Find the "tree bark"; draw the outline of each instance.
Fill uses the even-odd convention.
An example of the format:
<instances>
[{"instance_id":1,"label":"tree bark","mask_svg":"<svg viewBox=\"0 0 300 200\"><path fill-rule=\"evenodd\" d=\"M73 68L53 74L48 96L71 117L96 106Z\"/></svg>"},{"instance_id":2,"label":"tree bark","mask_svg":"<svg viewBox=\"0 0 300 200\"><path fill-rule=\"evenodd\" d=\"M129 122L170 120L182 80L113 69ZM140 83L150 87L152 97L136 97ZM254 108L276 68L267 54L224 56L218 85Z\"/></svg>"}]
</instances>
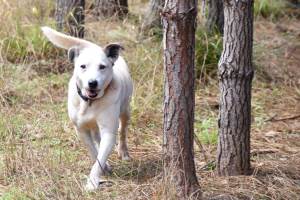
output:
<instances>
[{"instance_id":1,"label":"tree bark","mask_svg":"<svg viewBox=\"0 0 300 200\"><path fill-rule=\"evenodd\" d=\"M193 143L194 129L194 107L195 103L194 82L194 67L195 45L196 16L197 14L197 0L168 0L162 13L164 37L164 102L164 161L165 165L164 170L164 177L171 185L175 187L178 199L186 199L190 196L200 198L201 194L195 171Z\"/></svg>"},{"instance_id":2,"label":"tree bark","mask_svg":"<svg viewBox=\"0 0 300 200\"><path fill-rule=\"evenodd\" d=\"M104 18L116 16L120 18L122 18L128 14L128 1L126 0L95 0L95 13L98 17L102 17Z\"/></svg>"},{"instance_id":3,"label":"tree bark","mask_svg":"<svg viewBox=\"0 0 300 200\"><path fill-rule=\"evenodd\" d=\"M212 32L216 29L221 33L223 33L224 25L224 17L223 4L223 0L209 0L208 3L208 16L206 24L206 29L207 27L208 32Z\"/></svg>"},{"instance_id":4,"label":"tree bark","mask_svg":"<svg viewBox=\"0 0 300 200\"><path fill-rule=\"evenodd\" d=\"M56 0L56 14L55 12L56 25L58 30L62 31L65 25L67 25L69 33L73 36L83 38L84 36L84 21L85 17L84 14L85 4L85 0Z\"/></svg>"},{"instance_id":5,"label":"tree bark","mask_svg":"<svg viewBox=\"0 0 300 200\"><path fill-rule=\"evenodd\" d=\"M219 127L219 139L217 153L217 168L218 174L222 176L235 175L247 175L250 171L250 137L251 115L251 93L252 81L254 73L252 62L253 30L253 0L228 0L224 2L224 10L225 22L224 29L223 50L218 69L219 83L221 94L220 98Z\"/></svg>"},{"instance_id":6,"label":"tree bark","mask_svg":"<svg viewBox=\"0 0 300 200\"><path fill-rule=\"evenodd\" d=\"M161 28L161 21L160 12L164 6L165 0L150 0L148 7L148 8L144 17L144 19L142 25L142 31L144 32L152 28L156 27Z\"/></svg>"}]
</instances>

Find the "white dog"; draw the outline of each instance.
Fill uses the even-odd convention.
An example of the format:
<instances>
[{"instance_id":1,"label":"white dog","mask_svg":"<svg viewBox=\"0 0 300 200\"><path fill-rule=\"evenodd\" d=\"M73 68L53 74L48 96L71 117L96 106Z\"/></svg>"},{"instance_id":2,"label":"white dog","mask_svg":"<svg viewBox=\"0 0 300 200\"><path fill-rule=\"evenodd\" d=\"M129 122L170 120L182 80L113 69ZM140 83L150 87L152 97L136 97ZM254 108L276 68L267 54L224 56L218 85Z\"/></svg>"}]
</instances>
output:
<instances>
[{"instance_id":1,"label":"white dog","mask_svg":"<svg viewBox=\"0 0 300 200\"><path fill-rule=\"evenodd\" d=\"M42 30L46 37L55 45L68 50L68 57L74 64L74 72L72 77L69 82L68 99L68 114L75 127L76 131L88 148L92 158L95 162L90 172L86 186L86 190L92 190L97 189L101 181L101 176L106 172L111 170L107 160L116 143L117 131L120 123L120 131L118 149L118 155L124 160L129 160L126 137L127 128L130 116L129 105L133 87L132 81L126 64L123 58L119 56L119 51L124 48L118 44L110 44L103 48L88 41L65 35L54 30L48 27L42 27Z\"/></svg>"}]
</instances>

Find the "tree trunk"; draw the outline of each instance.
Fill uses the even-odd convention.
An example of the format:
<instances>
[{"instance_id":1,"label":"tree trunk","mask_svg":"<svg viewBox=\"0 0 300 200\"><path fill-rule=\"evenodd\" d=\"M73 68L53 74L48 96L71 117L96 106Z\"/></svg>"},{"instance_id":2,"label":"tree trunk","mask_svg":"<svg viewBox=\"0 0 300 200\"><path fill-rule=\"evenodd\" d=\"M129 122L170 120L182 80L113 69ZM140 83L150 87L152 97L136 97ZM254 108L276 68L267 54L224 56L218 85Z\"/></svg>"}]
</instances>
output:
<instances>
[{"instance_id":1,"label":"tree trunk","mask_svg":"<svg viewBox=\"0 0 300 200\"><path fill-rule=\"evenodd\" d=\"M219 138L217 154L217 168L218 174L223 176L234 175L247 175L250 171L250 137L251 115L251 90L254 71L252 65L253 24L253 0L229 0L224 2L224 12L225 20L224 31L223 52L219 63L219 67L218 71L219 75L221 96L220 97L219 130Z\"/></svg>"},{"instance_id":2,"label":"tree trunk","mask_svg":"<svg viewBox=\"0 0 300 200\"><path fill-rule=\"evenodd\" d=\"M128 13L128 1L126 0L95 0L95 12L96 16L102 17L104 18L116 16L120 18L121 18L127 15Z\"/></svg>"},{"instance_id":3,"label":"tree trunk","mask_svg":"<svg viewBox=\"0 0 300 200\"><path fill-rule=\"evenodd\" d=\"M223 4L223 0L209 0L208 3L209 7L208 8L208 16L206 24L206 29L207 27L208 32L212 32L216 29L217 30L221 33L223 33L224 25L224 17Z\"/></svg>"},{"instance_id":4,"label":"tree trunk","mask_svg":"<svg viewBox=\"0 0 300 200\"><path fill-rule=\"evenodd\" d=\"M150 0L148 7L148 8L144 17L144 19L142 25L142 31L144 32L152 28L157 27L161 28L161 21L160 12L164 6L165 0Z\"/></svg>"},{"instance_id":5,"label":"tree trunk","mask_svg":"<svg viewBox=\"0 0 300 200\"><path fill-rule=\"evenodd\" d=\"M85 0L56 0L56 14L55 12L56 25L58 30L62 31L65 25L67 25L69 32L72 36L83 38L84 36L84 16Z\"/></svg>"},{"instance_id":6,"label":"tree trunk","mask_svg":"<svg viewBox=\"0 0 300 200\"><path fill-rule=\"evenodd\" d=\"M186 199L191 196L200 198L201 194L195 171L193 144L194 128L194 104L195 106L194 79L195 33L196 28L197 0L168 0L162 13L164 37L164 71L165 75L164 80L164 154L164 176L176 190L178 199Z\"/></svg>"}]
</instances>

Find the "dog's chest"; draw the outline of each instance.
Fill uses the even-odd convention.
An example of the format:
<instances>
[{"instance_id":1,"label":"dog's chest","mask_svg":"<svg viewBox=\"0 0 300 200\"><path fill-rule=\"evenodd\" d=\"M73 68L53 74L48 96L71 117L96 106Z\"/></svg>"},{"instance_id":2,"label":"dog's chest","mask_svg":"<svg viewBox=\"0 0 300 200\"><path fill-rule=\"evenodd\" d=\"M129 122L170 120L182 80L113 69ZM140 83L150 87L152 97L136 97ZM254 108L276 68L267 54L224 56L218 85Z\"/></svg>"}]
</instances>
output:
<instances>
[{"instance_id":1,"label":"dog's chest","mask_svg":"<svg viewBox=\"0 0 300 200\"><path fill-rule=\"evenodd\" d=\"M87 108L76 109L70 112L70 118L71 120L74 124L76 126L79 128L89 129L93 129L97 128L97 122L96 120L97 118L95 110L91 107L85 107Z\"/></svg>"}]
</instances>

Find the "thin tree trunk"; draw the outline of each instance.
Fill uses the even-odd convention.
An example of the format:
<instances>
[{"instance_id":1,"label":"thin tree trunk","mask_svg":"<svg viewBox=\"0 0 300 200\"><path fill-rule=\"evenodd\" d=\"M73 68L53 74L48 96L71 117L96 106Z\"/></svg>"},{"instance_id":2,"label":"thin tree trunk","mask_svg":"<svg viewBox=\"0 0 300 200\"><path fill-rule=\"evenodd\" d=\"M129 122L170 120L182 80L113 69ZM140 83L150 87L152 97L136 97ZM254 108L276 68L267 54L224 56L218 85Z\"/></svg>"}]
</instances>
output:
<instances>
[{"instance_id":1,"label":"thin tree trunk","mask_svg":"<svg viewBox=\"0 0 300 200\"><path fill-rule=\"evenodd\" d=\"M106 18L109 17L118 16L120 19L128 14L128 1L126 0L95 0L95 5L94 10L95 8L95 13L97 16Z\"/></svg>"},{"instance_id":2,"label":"thin tree trunk","mask_svg":"<svg viewBox=\"0 0 300 200\"><path fill-rule=\"evenodd\" d=\"M209 7L208 8L208 16L206 24L206 29L207 27L208 32L213 32L214 29L216 29L221 33L223 33L224 25L224 17L223 4L223 0L209 0L208 3Z\"/></svg>"},{"instance_id":3,"label":"thin tree trunk","mask_svg":"<svg viewBox=\"0 0 300 200\"><path fill-rule=\"evenodd\" d=\"M152 28L156 27L161 28L161 21L160 12L164 6L165 0L150 0L142 25L142 31L144 32Z\"/></svg>"},{"instance_id":4,"label":"thin tree trunk","mask_svg":"<svg viewBox=\"0 0 300 200\"><path fill-rule=\"evenodd\" d=\"M56 11L55 16L57 29L61 31L62 31L65 26L67 25L69 32L72 36L83 38L84 36L84 18L85 0L56 0Z\"/></svg>"},{"instance_id":5,"label":"thin tree trunk","mask_svg":"<svg viewBox=\"0 0 300 200\"><path fill-rule=\"evenodd\" d=\"M193 144L194 128L194 104L195 106L194 79L195 33L196 28L197 0L168 0L162 13L164 36L164 71L165 75L164 82L164 147L164 161L165 165L164 172L164 176L167 181L170 181L171 185L175 187L178 199L186 199L191 196L200 198L201 194L195 171Z\"/></svg>"},{"instance_id":6,"label":"thin tree trunk","mask_svg":"<svg viewBox=\"0 0 300 200\"><path fill-rule=\"evenodd\" d=\"M251 115L251 88L254 72L252 64L253 27L253 0L229 0L224 2L224 12L225 20L224 31L223 52L219 63L219 67L218 71L219 75L221 96L220 101L219 126L219 138L217 154L217 171L221 176L248 174L250 171L250 137Z\"/></svg>"}]
</instances>

